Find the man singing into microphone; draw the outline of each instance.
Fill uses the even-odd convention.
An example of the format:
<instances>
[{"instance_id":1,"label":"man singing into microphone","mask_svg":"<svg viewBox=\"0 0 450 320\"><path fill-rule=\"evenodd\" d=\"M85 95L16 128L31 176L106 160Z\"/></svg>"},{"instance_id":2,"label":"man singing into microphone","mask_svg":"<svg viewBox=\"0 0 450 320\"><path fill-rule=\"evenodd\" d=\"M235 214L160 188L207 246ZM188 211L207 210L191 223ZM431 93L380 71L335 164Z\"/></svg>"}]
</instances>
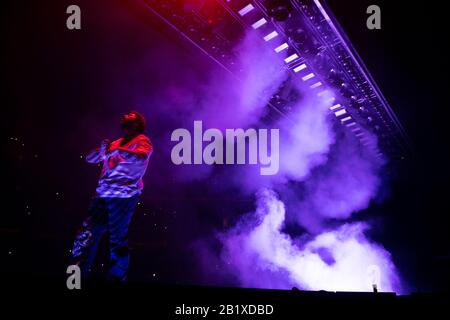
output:
<instances>
[{"instance_id":1,"label":"man singing into microphone","mask_svg":"<svg viewBox=\"0 0 450 320\"><path fill-rule=\"evenodd\" d=\"M108 274L108 280L121 282L126 280L129 258L127 233L132 216L143 188L143 183L142 179L147 167L153 148L149 138L144 134L145 124L145 118L137 112L133 111L121 117L121 127L124 131L123 137L110 143L108 140L104 140L100 147L90 152L85 159L90 163L103 163L102 168L95 195L89 208L89 216L84 222L74 242L72 252L73 264L79 264L83 276L88 275L94 260L100 240L105 233L109 233L110 260Z\"/></svg>"}]
</instances>

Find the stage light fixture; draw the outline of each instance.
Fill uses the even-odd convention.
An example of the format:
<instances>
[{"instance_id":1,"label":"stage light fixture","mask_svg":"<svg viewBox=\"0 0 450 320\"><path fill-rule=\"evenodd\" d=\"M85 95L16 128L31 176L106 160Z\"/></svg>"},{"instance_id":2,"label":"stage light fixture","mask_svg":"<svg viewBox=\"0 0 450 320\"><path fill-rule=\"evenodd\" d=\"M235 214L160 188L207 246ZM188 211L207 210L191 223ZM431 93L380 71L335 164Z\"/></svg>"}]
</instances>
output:
<instances>
[{"instance_id":1,"label":"stage light fixture","mask_svg":"<svg viewBox=\"0 0 450 320\"><path fill-rule=\"evenodd\" d=\"M286 42L282 44L275 48L274 51L278 53L288 48L289 47L287 43Z\"/></svg>"},{"instance_id":2,"label":"stage light fixture","mask_svg":"<svg viewBox=\"0 0 450 320\"><path fill-rule=\"evenodd\" d=\"M335 116L338 117L343 115L347 113L346 109L345 108L340 110L339 110L335 112Z\"/></svg>"},{"instance_id":3,"label":"stage light fixture","mask_svg":"<svg viewBox=\"0 0 450 320\"><path fill-rule=\"evenodd\" d=\"M262 18L260 19L254 23L252 24L252 28L255 29L257 29L268 22L267 21L265 18Z\"/></svg>"},{"instance_id":4,"label":"stage light fixture","mask_svg":"<svg viewBox=\"0 0 450 320\"><path fill-rule=\"evenodd\" d=\"M339 104L334 105L331 107L330 108L331 111L338 109L342 107L342 105L338 103Z\"/></svg>"},{"instance_id":5,"label":"stage light fixture","mask_svg":"<svg viewBox=\"0 0 450 320\"><path fill-rule=\"evenodd\" d=\"M201 8L209 2L203 0L196 3L196 7L188 9L177 5L178 1L150 1L149 5L173 27L186 35L196 45L207 53L224 67L239 74L241 70L233 68L236 64L231 55L225 57L223 53L229 53L234 41L240 39L247 26L261 32L262 44L270 45L275 52L283 54L283 59L294 73L299 73L301 79L314 91L314 95L321 98L333 113L344 108L337 101L344 104L348 111L352 110L352 115L358 115L358 119L349 120L344 123L351 129L356 129L359 125L359 121L377 131L379 138L388 140L392 135L397 135L392 146L386 145L388 154L392 152L397 157L399 148L407 150L398 143L408 142L406 134L385 100L367 73L361 66L361 61L350 51L351 47L346 38L340 34L344 31L330 18L328 9L321 4L322 0L301 1L283 0L238 1L226 0L218 2L231 14L215 15L211 21L212 15L205 15ZM223 29L212 28L211 22L216 26L218 18L227 19ZM389 134L384 137L381 134L389 128ZM218 34L220 41L214 41L214 34ZM349 113L338 118L348 117ZM230 40L230 43L225 43L224 39ZM328 88L334 90L327 93Z\"/></svg>"},{"instance_id":6,"label":"stage light fixture","mask_svg":"<svg viewBox=\"0 0 450 320\"><path fill-rule=\"evenodd\" d=\"M312 89L316 88L322 85L323 84L319 81L320 82L315 83L309 87Z\"/></svg>"},{"instance_id":7,"label":"stage light fixture","mask_svg":"<svg viewBox=\"0 0 450 320\"><path fill-rule=\"evenodd\" d=\"M295 53L291 55L284 59L285 62L288 63L289 63L293 61L298 58L300 57Z\"/></svg>"},{"instance_id":8,"label":"stage light fixture","mask_svg":"<svg viewBox=\"0 0 450 320\"><path fill-rule=\"evenodd\" d=\"M254 7L252 4L249 4L243 8L242 9L238 11L239 15L244 16L255 8Z\"/></svg>"},{"instance_id":9,"label":"stage light fixture","mask_svg":"<svg viewBox=\"0 0 450 320\"><path fill-rule=\"evenodd\" d=\"M297 73L298 72L307 68L306 64L302 64L298 66L294 68L293 67L293 71Z\"/></svg>"},{"instance_id":10,"label":"stage light fixture","mask_svg":"<svg viewBox=\"0 0 450 320\"><path fill-rule=\"evenodd\" d=\"M341 123L343 123L343 124L348 121L352 120L351 116L348 116L346 117L342 119L341 118Z\"/></svg>"},{"instance_id":11,"label":"stage light fixture","mask_svg":"<svg viewBox=\"0 0 450 320\"><path fill-rule=\"evenodd\" d=\"M265 36L264 39L266 42L269 41L279 35L278 34L276 31L274 31L270 33Z\"/></svg>"},{"instance_id":12,"label":"stage light fixture","mask_svg":"<svg viewBox=\"0 0 450 320\"><path fill-rule=\"evenodd\" d=\"M306 81L314 77L315 77L314 73L310 73L308 74L303 77L302 78L303 81Z\"/></svg>"}]
</instances>

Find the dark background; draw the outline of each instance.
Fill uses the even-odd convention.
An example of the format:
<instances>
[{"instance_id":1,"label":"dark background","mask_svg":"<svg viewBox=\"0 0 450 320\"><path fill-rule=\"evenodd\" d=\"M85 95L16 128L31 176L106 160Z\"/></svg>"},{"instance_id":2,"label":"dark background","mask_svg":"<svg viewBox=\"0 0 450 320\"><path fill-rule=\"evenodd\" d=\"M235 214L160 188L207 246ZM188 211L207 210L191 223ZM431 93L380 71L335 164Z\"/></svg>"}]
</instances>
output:
<instances>
[{"instance_id":1,"label":"dark background","mask_svg":"<svg viewBox=\"0 0 450 320\"><path fill-rule=\"evenodd\" d=\"M206 58L147 13L135 1L59 1L5 1L2 16L2 117L4 204L0 221L1 271L30 275L63 275L72 239L81 220L95 185L98 169L87 165L80 156L97 143L91 138L117 135L117 130L110 125L117 122L118 115L141 101L133 94L146 87L155 89L163 75L151 65L137 66L129 63L147 54L167 65L167 72L171 77L171 59L183 60L186 64ZM413 153L397 165L387 200L373 208L384 217L383 229L374 234L393 255L395 263L413 291L450 290L450 232L448 215L449 149L446 114L449 85L448 32L446 11L427 2L417 6L408 1L328 0L328 4L341 24L413 141ZM204 230L223 224L222 217L212 217L200 208L207 205L198 192L184 199L169 191L172 181L166 181L165 189L153 184L159 173L149 171L147 187L133 223L131 239L134 262L129 276L135 280L190 283L202 283L202 276L187 244L202 236ZM82 31L70 31L65 28L66 9L69 4L78 4L82 10ZM382 12L382 30L369 30L365 27L366 7L371 4L380 5ZM149 133L157 146L166 143L157 133L163 123L151 117ZM200 209L196 216L186 216L180 203L187 203ZM149 74L143 82L141 74ZM204 65L214 68L208 60Z\"/></svg>"}]
</instances>

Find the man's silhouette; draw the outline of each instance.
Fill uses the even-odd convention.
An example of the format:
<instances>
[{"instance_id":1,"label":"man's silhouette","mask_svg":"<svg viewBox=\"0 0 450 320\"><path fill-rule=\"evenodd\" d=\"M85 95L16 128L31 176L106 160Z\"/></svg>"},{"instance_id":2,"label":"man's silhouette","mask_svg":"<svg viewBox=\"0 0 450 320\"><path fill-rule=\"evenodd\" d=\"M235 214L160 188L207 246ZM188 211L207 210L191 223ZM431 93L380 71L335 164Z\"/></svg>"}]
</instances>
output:
<instances>
[{"instance_id":1,"label":"man's silhouette","mask_svg":"<svg viewBox=\"0 0 450 320\"><path fill-rule=\"evenodd\" d=\"M108 140L104 140L100 147L90 152L85 159L90 163L103 163L96 193L89 208L89 216L83 223L82 227L75 240L72 252L73 263L79 265L83 276L89 275L101 238L105 233L109 234L110 259L108 275L109 280L125 282L129 263L128 240L127 234L131 219L143 188L143 179L153 148L149 138L143 133L145 128L145 118L137 112L133 111L121 117L121 126L124 131L123 137L110 143Z\"/></svg>"}]
</instances>

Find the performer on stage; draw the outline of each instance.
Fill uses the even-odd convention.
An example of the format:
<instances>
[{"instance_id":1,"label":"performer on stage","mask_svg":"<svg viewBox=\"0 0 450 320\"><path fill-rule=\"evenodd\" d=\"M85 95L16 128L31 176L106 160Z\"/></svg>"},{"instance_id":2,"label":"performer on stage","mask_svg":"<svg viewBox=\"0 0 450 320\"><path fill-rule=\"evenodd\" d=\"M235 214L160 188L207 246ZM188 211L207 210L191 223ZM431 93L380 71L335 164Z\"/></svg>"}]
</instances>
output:
<instances>
[{"instance_id":1,"label":"performer on stage","mask_svg":"<svg viewBox=\"0 0 450 320\"><path fill-rule=\"evenodd\" d=\"M153 149L150 139L144 134L145 124L145 118L137 112L133 111L121 117L121 126L124 131L123 137L110 143L108 140L104 140L99 148L95 149L87 155L86 161L90 163L103 163L95 197L93 199L89 208L89 216L84 222L75 240L72 252L73 264L79 264L83 276L89 275L101 238L105 233L109 233L110 259L108 274L109 281L126 281L129 258L127 233L131 219L143 188L143 179Z\"/></svg>"}]
</instances>

